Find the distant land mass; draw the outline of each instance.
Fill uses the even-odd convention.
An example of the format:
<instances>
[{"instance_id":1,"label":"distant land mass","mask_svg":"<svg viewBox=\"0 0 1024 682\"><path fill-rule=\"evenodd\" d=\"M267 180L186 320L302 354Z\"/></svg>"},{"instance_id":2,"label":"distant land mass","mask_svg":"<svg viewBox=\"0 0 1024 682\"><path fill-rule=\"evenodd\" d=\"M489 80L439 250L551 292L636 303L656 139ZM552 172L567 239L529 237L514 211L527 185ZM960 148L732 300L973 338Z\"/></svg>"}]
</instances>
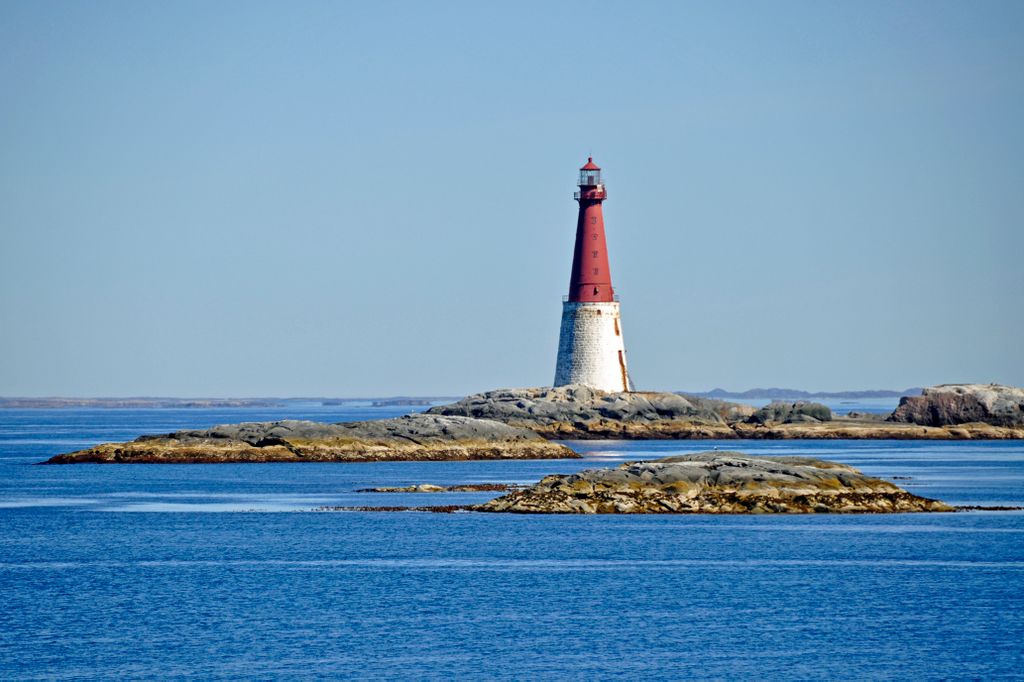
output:
<instances>
[{"instance_id":1,"label":"distant land mass","mask_svg":"<svg viewBox=\"0 0 1024 682\"><path fill-rule=\"evenodd\" d=\"M449 396L425 397L400 397L312 398L184 398L150 397L111 398L107 397L87 398L46 397L36 398L14 397L0 397L0 409L49 409L72 408L135 409L155 409L162 408L175 409L196 408L200 409L219 408L262 408L281 407L291 404L316 404L324 406L336 406L368 403L376 407L387 406L427 406L440 402L450 402L460 398Z\"/></svg>"},{"instance_id":2,"label":"distant land mass","mask_svg":"<svg viewBox=\"0 0 1024 682\"><path fill-rule=\"evenodd\" d=\"M455 397L415 397L401 396L390 398L378 398L370 400L372 407L418 406L430 406L438 402L446 402L459 399ZM349 404L353 402L365 402L370 399L361 399L357 401L350 399L327 399L322 401L322 405L326 406L343 405Z\"/></svg>"},{"instance_id":3,"label":"distant land mass","mask_svg":"<svg viewBox=\"0 0 1024 682\"><path fill-rule=\"evenodd\" d=\"M368 404L374 407L427 406L460 400L463 396L403 396L379 397L336 398L312 397L278 398L230 398L112 397L0 397L0 409L53 409L68 408L147 409L269 408L300 404L330 406ZM756 388L741 392L726 391L720 387L707 392L677 391L676 394L715 399L790 400L894 398L922 395L922 388L909 388L903 391L881 390L814 392L785 388Z\"/></svg>"},{"instance_id":4,"label":"distant land mass","mask_svg":"<svg viewBox=\"0 0 1024 682\"><path fill-rule=\"evenodd\" d=\"M847 399L897 398L905 396L916 396L921 394L923 389L918 386L900 391L886 390L841 391L829 392L810 392L797 389L785 388L755 388L740 392L733 392L718 388L706 392L676 391L680 394L691 395L704 398L725 399L769 399L774 400Z\"/></svg>"},{"instance_id":5,"label":"distant land mass","mask_svg":"<svg viewBox=\"0 0 1024 682\"><path fill-rule=\"evenodd\" d=\"M68 398L54 397L32 398L10 398L0 397L0 408L37 408L41 409L64 408L98 408L121 409L170 408L208 408L271 407L280 406L282 402L272 399L221 399L142 397L120 398Z\"/></svg>"}]
</instances>

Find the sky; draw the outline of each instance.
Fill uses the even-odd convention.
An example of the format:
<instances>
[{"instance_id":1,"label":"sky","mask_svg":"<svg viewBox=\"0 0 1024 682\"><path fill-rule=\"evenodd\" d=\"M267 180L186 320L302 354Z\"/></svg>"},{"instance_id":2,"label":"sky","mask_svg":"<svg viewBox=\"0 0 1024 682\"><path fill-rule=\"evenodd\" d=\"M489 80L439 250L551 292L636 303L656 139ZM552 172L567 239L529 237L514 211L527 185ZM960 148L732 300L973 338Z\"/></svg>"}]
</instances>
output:
<instances>
[{"instance_id":1,"label":"sky","mask_svg":"<svg viewBox=\"0 0 1024 682\"><path fill-rule=\"evenodd\" d=\"M816 390L893 389L952 382L1024 382L1024 2L515 2L3 2L0 21L0 396L330 396L455 395L501 387L546 385L553 379L562 295L567 292L577 207L572 198L577 169L590 153L604 170L609 196L604 208L610 258L634 383L642 390L700 390L780 386Z\"/></svg>"}]
</instances>

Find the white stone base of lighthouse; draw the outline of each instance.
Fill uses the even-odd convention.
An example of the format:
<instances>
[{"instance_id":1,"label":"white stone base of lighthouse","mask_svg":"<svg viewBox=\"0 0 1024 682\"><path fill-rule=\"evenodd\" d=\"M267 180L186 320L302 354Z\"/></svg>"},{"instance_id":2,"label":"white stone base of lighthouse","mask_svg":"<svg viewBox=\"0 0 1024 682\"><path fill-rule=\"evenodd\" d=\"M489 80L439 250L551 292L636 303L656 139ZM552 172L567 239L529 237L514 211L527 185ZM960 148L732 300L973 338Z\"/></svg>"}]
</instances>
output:
<instances>
[{"instance_id":1,"label":"white stone base of lighthouse","mask_svg":"<svg viewBox=\"0 0 1024 682\"><path fill-rule=\"evenodd\" d=\"M628 373L620 316L620 304L616 302L573 302L565 301L563 307L558 354L554 386L581 384L604 391L617 392L632 390Z\"/></svg>"}]
</instances>

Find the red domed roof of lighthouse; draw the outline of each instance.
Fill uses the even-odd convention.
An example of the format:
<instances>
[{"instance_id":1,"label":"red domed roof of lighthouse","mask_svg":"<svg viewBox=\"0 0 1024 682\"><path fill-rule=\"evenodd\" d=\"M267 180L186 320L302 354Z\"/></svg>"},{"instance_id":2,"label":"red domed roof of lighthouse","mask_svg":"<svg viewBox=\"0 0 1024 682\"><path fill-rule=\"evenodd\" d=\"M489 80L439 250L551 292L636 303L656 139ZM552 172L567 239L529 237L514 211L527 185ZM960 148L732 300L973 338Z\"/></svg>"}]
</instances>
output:
<instances>
[{"instance_id":1,"label":"red domed roof of lighthouse","mask_svg":"<svg viewBox=\"0 0 1024 682\"><path fill-rule=\"evenodd\" d=\"M600 170L600 167L594 163L592 157L588 157L588 161L585 165L580 168L580 170Z\"/></svg>"}]
</instances>

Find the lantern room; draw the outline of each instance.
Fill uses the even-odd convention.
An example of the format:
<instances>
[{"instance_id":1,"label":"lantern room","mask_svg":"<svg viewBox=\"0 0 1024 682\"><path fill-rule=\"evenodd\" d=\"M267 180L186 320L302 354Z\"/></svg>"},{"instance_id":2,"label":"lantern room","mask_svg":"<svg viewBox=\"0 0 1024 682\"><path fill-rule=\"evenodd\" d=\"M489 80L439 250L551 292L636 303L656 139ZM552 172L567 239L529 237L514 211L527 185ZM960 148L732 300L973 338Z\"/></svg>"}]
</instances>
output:
<instances>
[{"instance_id":1,"label":"lantern room","mask_svg":"<svg viewBox=\"0 0 1024 682\"><path fill-rule=\"evenodd\" d=\"M580 168L580 172L578 185L581 187L595 187L602 184L601 177L601 169L593 162L592 157L588 157L588 161L584 166Z\"/></svg>"}]
</instances>

